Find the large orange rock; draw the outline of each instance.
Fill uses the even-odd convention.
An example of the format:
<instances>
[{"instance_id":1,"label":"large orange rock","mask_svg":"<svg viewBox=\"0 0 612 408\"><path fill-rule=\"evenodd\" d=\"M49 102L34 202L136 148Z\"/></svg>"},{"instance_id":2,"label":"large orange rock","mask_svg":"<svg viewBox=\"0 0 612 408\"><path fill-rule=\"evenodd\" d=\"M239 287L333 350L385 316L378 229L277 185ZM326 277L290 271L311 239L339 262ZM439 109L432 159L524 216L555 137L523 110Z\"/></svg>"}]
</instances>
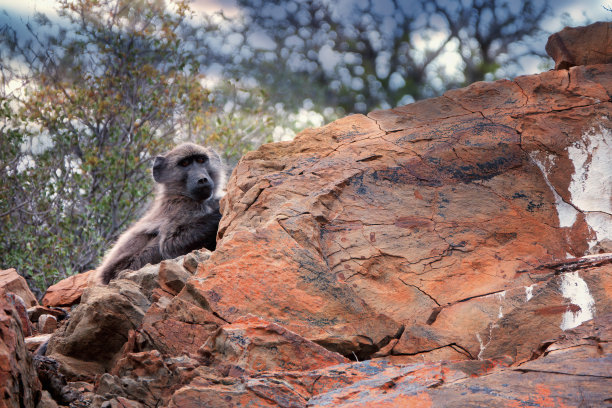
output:
<instances>
[{"instance_id":1,"label":"large orange rock","mask_svg":"<svg viewBox=\"0 0 612 408\"><path fill-rule=\"evenodd\" d=\"M24 302L27 308L38 305L36 298L29 288L25 279L12 268L7 270L0 270L0 288L4 288L6 291L11 292L19 296Z\"/></svg>"},{"instance_id":2,"label":"large orange rock","mask_svg":"<svg viewBox=\"0 0 612 408\"><path fill-rule=\"evenodd\" d=\"M57 307L62 306L70 306L80 302L84 290L88 287L88 282L96 271L92 270L90 271L73 275L49 287L46 292L41 302L45 306L53 306Z\"/></svg>"},{"instance_id":3,"label":"large orange rock","mask_svg":"<svg viewBox=\"0 0 612 408\"><path fill-rule=\"evenodd\" d=\"M487 83L477 83L463 89L448 91L444 96L393 109L346 117L324 127L303 132L294 141L266 145L244 157L233 172L224 201L217 250L199 268L178 298L197 295L215 315L230 323L251 312L348 357L367 358L382 350L389 353L405 328L429 326L430 335L420 351L448 348L420 356L426 359L479 357L481 332L499 319L500 302L505 294L525 297L525 289L535 283L529 274L519 272L541 264L583 255L612 236L612 123L609 119L612 65L594 65ZM412 354L416 347L400 339L394 353ZM469 304L475 298L487 309L478 314ZM610 300L611 292L605 288L599 302Z\"/></svg>"}]
</instances>

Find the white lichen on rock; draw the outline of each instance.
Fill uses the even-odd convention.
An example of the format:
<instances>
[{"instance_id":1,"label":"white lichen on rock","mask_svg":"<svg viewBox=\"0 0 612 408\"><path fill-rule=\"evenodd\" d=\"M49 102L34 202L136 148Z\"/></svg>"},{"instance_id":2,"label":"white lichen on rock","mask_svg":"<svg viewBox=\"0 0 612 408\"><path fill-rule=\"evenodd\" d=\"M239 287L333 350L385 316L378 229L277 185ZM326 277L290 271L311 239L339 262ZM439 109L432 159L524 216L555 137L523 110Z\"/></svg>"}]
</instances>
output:
<instances>
[{"instance_id":1,"label":"white lichen on rock","mask_svg":"<svg viewBox=\"0 0 612 408\"><path fill-rule=\"evenodd\" d=\"M533 285L527 286L525 288L526 296L526 300L524 301L528 302L533 296L533 289L535 285L536 284L531 284Z\"/></svg>"},{"instance_id":2,"label":"white lichen on rock","mask_svg":"<svg viewBox=\"0 0 612 408\"><path fill-rule=\"evenodd\" d=\"M560 287L563 297L569 300L570 304L577 306L580 310L572 311L570 307L563 315L561 324L560 326L562 330L567 330L578 326L584 322L593 319L595 312L595 301L591 294L585 281L579 276L578 272L569 272L562 275Z\"/></svg>"},{"instance_id":3,"label":"white lichen on rock","mask_svg":"<svg viewBox=\"0 0 612 408\"><path fill-rule=\"evenodd\" d=\"M568 156L573 163L574 169L569 187L572 204L586 215L586 221L596 237L588 243L591 248L599 242L605 239L612 239L612 132L609 128L600 127L591 129L583 134L582 138L567 148Z\"/></svg>"},{"instance_id":4,"label":"white lichen on rock","mask_svg":"<svg viewBox=\"0 0 612 408\"><path fill-rule=\"evenodd\" d=\"M501 304L499 304L498 319L504 318L503 317L503 303L505 299L506 291L503 291L496 294L496 296Z\"/></svg>"},{"instance_id":5,"label":"white lichen on rock","mask_svg":"<svg viewBox=\"0 0 612 408\"><path fill-rule=\"evenodd\" d=\"M565 202L555 189L549 180L548 173L548 169L554 162L554 156L550 155L547 158L547 164L538 159L539 151L534 151L529 155L532 160L540 170L544 177L546 183L553 194L558 215L560 227L572 227L576 219L578 212L573 206Z\"/></svg>"}]
</instances>

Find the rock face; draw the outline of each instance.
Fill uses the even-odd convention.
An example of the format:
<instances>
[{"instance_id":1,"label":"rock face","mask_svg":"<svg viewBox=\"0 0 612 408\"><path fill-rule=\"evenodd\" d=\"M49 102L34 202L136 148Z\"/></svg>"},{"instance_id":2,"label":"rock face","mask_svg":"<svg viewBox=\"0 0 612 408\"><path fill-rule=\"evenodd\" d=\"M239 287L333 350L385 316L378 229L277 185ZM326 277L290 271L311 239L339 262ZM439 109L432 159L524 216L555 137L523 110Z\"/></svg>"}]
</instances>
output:
<instances>
[{"instance_id":1,"label":"rock face","mask_svg":"<svg viewBox=\"0 0 612 408\"><path fill-rule=\"evenodd\" d=\"M393 109L346 117L319 129L303 131L294 141L266 145L246 155L234 170L222 206L223 214L215 253L195 253L136 271L123 272L109 287L88 287L68 323L60 327L50 342L48 356L59 361L68 380L97 380L91 406L260 407L351 406L603 406L610 403L612 306L612 254L604 253L612 237L612 64L575 67L490 83L477 83L436 98Z\"/></svg>"},{"instance_id":2,"label":"rock face","mask_svg":"<svg viewBox=\"0 0 612 408\"><path fill-rule=\"evenodd\" d=\"M573 28L567 27L563 30L550 36L546 45L546 52L555 60L555 69L567 69L573 66L582 65L591 65L612 63L612 22L598 22L585 27L579 27Z\"/></svg>"},{"instance_id":3,"label":"rock face","mask_svg":"<svg viewBox=\"0 0 612 408\"><path fill-rule=\"evenodd\" d=\"M211 310L227 322L252 312L348 357L368 358L404 332L411 338L386 351L393 354L431 353L432 358L478 358L484 331L527 301L526 290L536 295L551 280L550 314L542 312L559 331L573 327L597 312L609 310L612 292L606 287L596 303L588 294L598 286L589 286L581 272L564 277L528 272L538 265L583 255L598 242L612 235L612 124L609 118L612 66L598 65L473 85L440 97L385 111L347 117L325 127L304 132L292 142L267 145L245 156L234 171L224 201L218 249L187 284L188 292L204 297ZM568 323L563 316L575 297L583 298L579 318ZM418 343L411 327L426 328L429 333ZM574 295L562 288L575 281L584 292ZM597 270L595 279L607 280L605 271Z\"/></svg>"},{"instance_id":4,"label":"rock face","mask_svg":"<svg viewBox=\"0 0 612 408\"><path fill-rule=\"evenodd\" d=\"M25 346L20 317L12 304L7 298L7 293L0 288L0 407L35 407L40 397L41 387L32 363L32 359Z\"/></svg>"},{"instance_id":5,"label":"rock face","mask_svg":"<svg viewBox=\"0 0 612 408\"><path fill-rule=\"evenodd\" d=\"M0 288L4 288L7 292L11 292L19 296L24 302L27 308L38 305L36 298L30 290L25 279L17 273L16 269L9 269L7 270L0 270Z\"/></svg>"}]
</instances>

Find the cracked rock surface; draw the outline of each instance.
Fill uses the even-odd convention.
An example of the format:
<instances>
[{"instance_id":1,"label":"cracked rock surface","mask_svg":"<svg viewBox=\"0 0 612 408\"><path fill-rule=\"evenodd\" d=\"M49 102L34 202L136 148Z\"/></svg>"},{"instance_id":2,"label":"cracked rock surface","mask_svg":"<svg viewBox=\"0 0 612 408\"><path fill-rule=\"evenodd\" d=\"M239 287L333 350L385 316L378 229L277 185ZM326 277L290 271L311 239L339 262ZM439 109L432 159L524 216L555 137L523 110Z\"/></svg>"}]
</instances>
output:
<instances>
[{"instance_id":1,"label":"cracked rock surface","mask_svg":"<svg viewBox=\"0 0 612 408\"><path fill-rule=\"evenodd\" d=\"M321 128L305 130L293 141L265 145L243 157L232 174L224 199L217 248L210 256L187 255L183 261L169 261L146 272L130 272L106 288L89 287L68 323L61 327L50 344L51 356L72 368L64 372L71 380L96 377L91 406L338 407L401 406L601 406L611 405L612 258L612 174L612 64L578 66L491 83L479 83L403 107L343 118Z\"/></svg>"},{"instance_id":2,"label":"cracked rock surface","mask_svg":"<svg viewBox=\"0 0 612 408\"><path fill-rule=\"evenodd\" d=\"M187 283L190 291L199 293L215 313L229 322L250 312L279 324L346 357L363 359L382 354L408 356L423 353L418 359L477 358L496 330L490 328L518 307L536 313L559 332L575 323L562 323L570 301L562 294L563 275L524 272L546 263L583 256L612 234L612 123L609 119L612 66L597 65L475 85L447 92L444 96L389 110L350 116L318 129L306 130L292 142L267 145L245 156L234 171L225 197L218 249ZM584 317L597 310L608 311L611 291L601 291L592 279L608 281L609 268L574 276L584 290L601 292L593 302L580 306ZM514 355L529 356L528 348ZM529 289L534 302L526 302ZM550 295L539 294L547 286ZM384 347L398 339L394 347Z\"/></svg>"}]
</instances>

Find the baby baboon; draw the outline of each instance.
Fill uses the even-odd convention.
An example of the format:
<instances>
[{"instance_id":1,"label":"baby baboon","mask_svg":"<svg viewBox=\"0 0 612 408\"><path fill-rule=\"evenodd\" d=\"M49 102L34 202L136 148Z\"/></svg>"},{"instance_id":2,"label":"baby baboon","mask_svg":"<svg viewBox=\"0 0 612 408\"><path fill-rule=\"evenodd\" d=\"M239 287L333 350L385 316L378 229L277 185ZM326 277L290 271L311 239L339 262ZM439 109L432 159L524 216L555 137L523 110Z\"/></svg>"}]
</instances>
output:
<instances>
[{"instance_id":1,"label":"baby baboon","mask_svg":"<svg viewBox=\"0 0 612 408\"><path fill-rule=\"evenodd\" d=\"M216 244L216 235L221 215L219 211L219 202L225 183L225 167L219 156L211 149L190 143L182 143L163 156L156 156L152 171L157 190L154 203L149 211L120 237L114 246L107 254L97 270L97 280L105 285L115 278L119 272L125 269L137 270L148 263L158 263L162 260L176 257L203 247L214 251Z\"/></svg>"}]
</instances>

